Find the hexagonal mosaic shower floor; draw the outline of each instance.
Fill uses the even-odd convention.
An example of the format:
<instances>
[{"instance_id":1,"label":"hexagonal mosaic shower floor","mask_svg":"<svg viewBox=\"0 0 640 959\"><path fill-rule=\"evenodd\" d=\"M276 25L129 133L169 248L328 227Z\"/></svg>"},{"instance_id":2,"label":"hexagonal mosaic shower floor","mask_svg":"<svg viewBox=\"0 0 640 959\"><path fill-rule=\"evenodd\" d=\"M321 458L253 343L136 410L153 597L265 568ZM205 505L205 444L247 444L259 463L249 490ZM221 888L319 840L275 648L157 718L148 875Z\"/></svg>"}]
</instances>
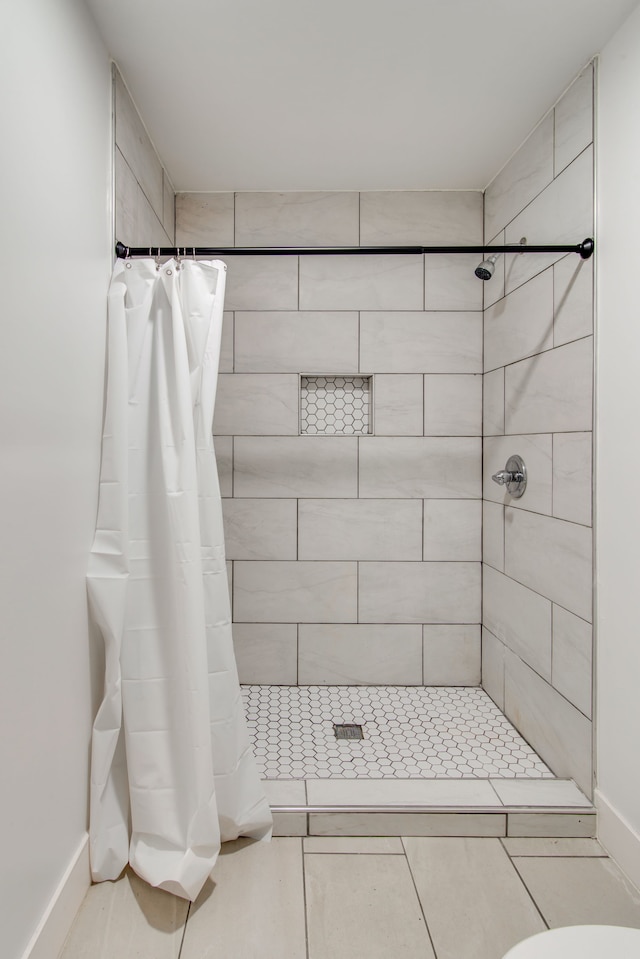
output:
<instances>
[{"instance_id":1,"label":"hexagonal mosaic shower floor","mask_svg":"<svg viewBox=\"0 0 640 959\"><path fill-rule=\"evenodd\" d=\"M264 779L363 778L554 778L552 773L481 688L472 687L258 686L241 687L259 772ZM353 724L363 725L363 740L336 740L333 724Z\"/></svg>"}]
</instances>

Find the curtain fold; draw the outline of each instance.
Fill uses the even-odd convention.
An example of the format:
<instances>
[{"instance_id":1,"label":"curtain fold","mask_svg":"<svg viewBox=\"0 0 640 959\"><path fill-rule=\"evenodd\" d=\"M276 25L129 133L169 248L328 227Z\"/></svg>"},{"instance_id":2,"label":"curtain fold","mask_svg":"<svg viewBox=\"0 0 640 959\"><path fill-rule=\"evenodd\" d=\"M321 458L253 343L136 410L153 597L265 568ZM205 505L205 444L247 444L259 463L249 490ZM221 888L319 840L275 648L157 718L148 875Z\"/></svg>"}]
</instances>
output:
<instances>
[{"instance_id":1,"label":"curtain fold","mask_svg":"<svg viewBox=\"0 0 640 959\"><path fill-rule=\"evenodd\" d=\"M90 825L93 880L115 879L128 863L148 883L193 901L213 868L221 843L241 835L268 839L272 820L249 745L233 650L220 495L211 431L219 361L226 269L222 261L170 261L158 269L153 259L117 262L109 291L108 370L97 527L88 570L89 604L105 644L105 691L93 730Z\"/></svg>"}]
</instances>

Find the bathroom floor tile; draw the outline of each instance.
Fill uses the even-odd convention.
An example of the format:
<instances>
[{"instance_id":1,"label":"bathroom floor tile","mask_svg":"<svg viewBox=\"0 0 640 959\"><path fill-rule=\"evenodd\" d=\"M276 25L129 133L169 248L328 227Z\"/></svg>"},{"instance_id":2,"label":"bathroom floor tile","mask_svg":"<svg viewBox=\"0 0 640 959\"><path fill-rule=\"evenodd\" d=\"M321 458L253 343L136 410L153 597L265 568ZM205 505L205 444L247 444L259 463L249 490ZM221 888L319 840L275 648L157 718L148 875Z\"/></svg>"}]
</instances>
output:
<instances>
[{"instance_id":1,"label":"bathroom floor tile","mask_svg":"<svg viewBox=\"0 0 640 959\"><path fill-rule=\"evenodd\" d=\"M260 775L265 779L397 778L401 779L468 778L554 778L552 773L480 687L285 686L251 685L243 687L246 714ZM363 740L336 740L332 724L362 724Z\"/></svg>"}]
</instances>

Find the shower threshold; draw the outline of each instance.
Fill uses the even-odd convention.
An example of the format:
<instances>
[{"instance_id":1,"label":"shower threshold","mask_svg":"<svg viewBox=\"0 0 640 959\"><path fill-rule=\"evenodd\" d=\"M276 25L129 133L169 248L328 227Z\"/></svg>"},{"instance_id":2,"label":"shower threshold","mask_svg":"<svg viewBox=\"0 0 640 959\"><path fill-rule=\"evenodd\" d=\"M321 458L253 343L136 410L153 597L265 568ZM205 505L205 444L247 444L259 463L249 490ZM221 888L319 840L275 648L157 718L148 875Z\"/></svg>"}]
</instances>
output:
<instances>
[{"instance_id":1,"label":"shower threshold","mask_svg":"<svg viewBox=\"0 0 640 959\"><path fill-rule=\"evenodd\" d=\"M548 836L593 836L595 831L595 809L573 782L557 778L480 687L304 686L242 686L248 724L257 764L274 815L274 835L316 835ZM336 739L335 726L362 726L363 739Z\"/></svg>"}]
</instances>

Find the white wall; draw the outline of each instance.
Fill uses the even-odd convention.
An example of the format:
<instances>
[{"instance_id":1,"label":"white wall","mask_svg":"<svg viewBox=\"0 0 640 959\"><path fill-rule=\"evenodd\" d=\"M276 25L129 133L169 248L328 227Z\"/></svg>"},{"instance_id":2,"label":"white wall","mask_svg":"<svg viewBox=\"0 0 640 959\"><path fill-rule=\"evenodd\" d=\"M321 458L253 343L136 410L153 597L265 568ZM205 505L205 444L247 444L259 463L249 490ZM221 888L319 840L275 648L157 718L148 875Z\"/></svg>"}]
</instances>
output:
<instances>
[{"instance_id":1,"label":"white wall","mask_svg":"<svg viewBox=\"0 0 640 959\"><path fill-rule=\"evenodd\" d=\"M640 126L637 121L640 98L640 6L602 51L599 70L598 135L598 216L597 479L597 776L601 839L636 883L640 883L640 764L638 760L640 732L640 503L636 478L640 473L640 448L637 423L640 407L640 329L638 299L637 239L640 221Z\"/></svg>"},{"instance_id":2,"label":"white wall","mask_svg":"<svg viewBox=\"0 0 640 959\"><path fill-rule=\"evenodd\" d=\"M86 835L88 763L92 713L92 656L87 623L85 572L95 518L102 410L106 289L110 267L110 68L108 56L82 0L27 0L3 5L0 38L0 75L2 82L0 177L3 191L0 245L3 274L0 314L0 620L2 735L0 750L2 846L0 861L0 901L2 905L2 954L9 959L22 955Z\"/></svg>"}]
</instances>

